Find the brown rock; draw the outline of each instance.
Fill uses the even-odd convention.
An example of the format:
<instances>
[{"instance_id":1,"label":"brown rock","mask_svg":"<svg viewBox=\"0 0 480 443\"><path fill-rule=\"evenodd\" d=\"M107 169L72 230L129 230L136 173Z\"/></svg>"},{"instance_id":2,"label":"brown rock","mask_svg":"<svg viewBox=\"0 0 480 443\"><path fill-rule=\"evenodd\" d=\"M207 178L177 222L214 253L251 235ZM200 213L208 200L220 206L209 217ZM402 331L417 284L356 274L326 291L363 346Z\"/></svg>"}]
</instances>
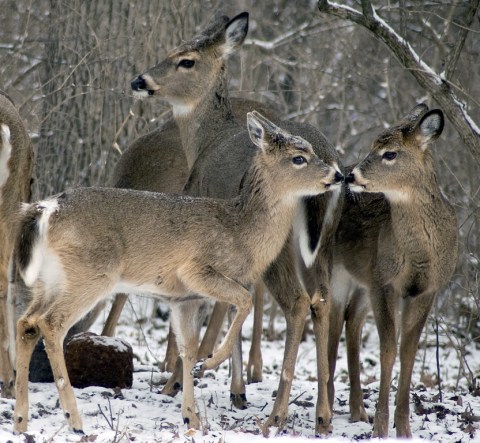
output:
<instances>
[{"instance_id":1,"label":"brown rock","mask_svg":"<svg viewBox=\"0 0 480 443\"><path fill-rule=\"evenodd\" d=\"M99 386L107 388L131 388L133 379L133 355L132 346L120 338L99 336L90 332L85 332L74 335L66 345L65 359L69 376L72 386L79 388L83 388L89 386Z\"/></svg>"}]
</instances>

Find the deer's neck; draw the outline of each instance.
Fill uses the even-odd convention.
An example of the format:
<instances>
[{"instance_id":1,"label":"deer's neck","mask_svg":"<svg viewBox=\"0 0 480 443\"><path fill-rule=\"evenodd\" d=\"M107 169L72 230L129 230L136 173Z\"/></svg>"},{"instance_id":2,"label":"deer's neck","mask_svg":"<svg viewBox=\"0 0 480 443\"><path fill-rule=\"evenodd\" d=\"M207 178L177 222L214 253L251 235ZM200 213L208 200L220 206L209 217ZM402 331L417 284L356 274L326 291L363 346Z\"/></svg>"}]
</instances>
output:
<instances>
[{"instance_id":1,"label":"deer's neck","mask_svg":"<svg viewBox=\"0 0 480 443\"><path fill-rule=\"evenodd\" d=\"M448 218L451 213L450 206L441 192L438 186L435 174L432 172L429 177L424 177L428 180L415 184L415 189L409 193L409 198L405 201L390 201L391 213L391 221L393 230L402 235L406 233L419 241L422 239L430 239L428 232L436 229L437 223L444 218Z\"/></svg>"},{"instance_id":2,"label":"deer's neck","mask_svg":"<svg viewBox=\"0 0 480 443\"><path fill-rule=\"evenodd\" d=\"M212 143L225 131L236 126L232 111L227 88L226 68L223 67L218 77L212 82L211 86L199 100L190 107L178 106L173 108L175 119L180 130L181 140L186 157L189 170L191 170L197 158L204 148Z\"/></svg>"},{"instance_id":3,"label":"deer's neck","mask_svg":"<svg viewBox=\"0 0 480 443\"><path fill-rule=\"evenodd\" d=\"M237 212L237 231L241 244L246 250L251 263L255 263L251 277L255 279L259 277L273 260L278 256L289 234L298 205L299 199L292 196L286 197L274 191L274 177L258 164L258 159L256 158L253 166L246 175L240 195L235 201Z\"/></svg>"}]
</instances>

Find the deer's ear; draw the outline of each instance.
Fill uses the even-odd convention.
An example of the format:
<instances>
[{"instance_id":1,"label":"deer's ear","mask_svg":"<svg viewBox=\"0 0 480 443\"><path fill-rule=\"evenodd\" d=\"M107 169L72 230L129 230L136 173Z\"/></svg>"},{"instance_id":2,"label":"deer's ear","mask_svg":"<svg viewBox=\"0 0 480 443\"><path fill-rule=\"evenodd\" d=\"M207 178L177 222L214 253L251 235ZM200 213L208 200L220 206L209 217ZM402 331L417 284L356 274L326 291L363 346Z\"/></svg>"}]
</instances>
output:
<instances>
[{"instance_id":1,"label":"deer's ear","mask_svg":"<svg viewBox=\"0 0 480 443\"><path fill-rule=\"evenodd\" d=\"M260 120L259 120L254 112L248 112L247 115L247 127L249 135L251 140L255 145L263 150L263 142L265 135L265 130Z\"/></svg>"},{"instance_id":2,"label":"deer's ear","mask_svg":"<svg viewBox=\"0 0 480 443\"><path fill-rule=\"evenodd\" d=\"M443 130L444 126L444 118L442 110L431 110L424 115L419 122L415 129L415 134L416 138L420 143L422 150L426 149L430 143L437 139L441 134Z\"/></svg>"},{"instance_id":3,"label":"deer's ear","mask_svg":"<svg viewBox=\"0 0 480 443\"><path fill-rule=\"evenodd\" d=\"M248 30L248 26L249 16L248 12L243 12L232 19L225 27L225 39L221 47L222 56L227 57L231 54L238 50L238 49L243 43L246 37Z\"/></svg>"},{"instance_id":4,"label":"deer's ear","mask_svg":"<svg viewBox=\"0 0 480 443\"><path fill-rule=\"evenodd\" d=\"M423 103L419 103L411 109L408 113L404 118L404 120L409 121L414 121L418 119L421 115L428 111L428 107L427 105Z\"/></svg>"}]
</instances>

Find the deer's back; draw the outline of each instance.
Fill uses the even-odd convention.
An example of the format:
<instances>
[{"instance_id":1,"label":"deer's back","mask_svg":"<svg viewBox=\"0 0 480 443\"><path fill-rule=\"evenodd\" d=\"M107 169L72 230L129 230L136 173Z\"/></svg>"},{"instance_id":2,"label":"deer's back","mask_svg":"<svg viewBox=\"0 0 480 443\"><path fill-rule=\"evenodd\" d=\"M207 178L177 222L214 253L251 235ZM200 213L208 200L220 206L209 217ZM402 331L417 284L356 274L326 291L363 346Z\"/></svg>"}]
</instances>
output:
<instances>
[{"instance_id":1,"label":"deer's back","mask_svg":"<svg viewBox=\"0 0 480 443\"><path fill-rule=\"evenodd\" d=\"M218 198L231 198L238 195L242 180L252 161L257 149L250 140L246 129L238 125L218 135L215 141L204 149L195 163L185 188L185 193L193 195L199 195ZM298 135L310 142L315 152L324 162L329 163L333 161L338 161L338 156L335 150L322 133L311 125L285 121L279 123L279 126L294 135ZM321 198L329 198L322 196Z\"/></svg>"},{"instance_id":2,"label":"deer's back","mask_svg":"<svg viewBox=\"0 0 480 443\"><path fill-rule=\"evenodd\" d=\"M114 187L121 188L153 191L158 192L180 193L188 177L188 170L177 126L166 123L166 127L162 127L136 139L121 156L115 167L111 183Z\"/></svg>"},{"instance_id":3,"label":"deer's back","mask_svg":"<svg viewBox=\"0 0 480 443\"><path fill-rule=\"evenodd\" d=\"M49 220L49 229L63 234L50 236L59 240L59 251L67 244L84 250L101 248L107 255L109 250L122 251L129 256L129 250L137 249L150 259L157 249L166 252L181 249L181 244L185 243L190 245L190 251L193 255L196 245L202 246L202 242L208 241L211 232L223 233L231 224L230 219L231 215L229 202L210 199L201 199L180 195L110 188L75 188L52 198L58 207L52 214Z\"/></svg>"},{"instance_id":4,"label":"deer's back","mask_svg":"<svg viewBox=\"0 0 480 443\"><path fill-rule=\"evenodd\" d=\"M111 183L113 187L171 193L181 193L189 176L186 158L182 144L179 129L173 117L162 126L137 139L127 148L118 161L113 172ZM253 110L257 110L274 122L280 121L279 117L265 104L252 100L240 98L231 98L232 111L238 124L238 131L243 131L246 126L246 115Z\"/></svg>"}]
</instances>

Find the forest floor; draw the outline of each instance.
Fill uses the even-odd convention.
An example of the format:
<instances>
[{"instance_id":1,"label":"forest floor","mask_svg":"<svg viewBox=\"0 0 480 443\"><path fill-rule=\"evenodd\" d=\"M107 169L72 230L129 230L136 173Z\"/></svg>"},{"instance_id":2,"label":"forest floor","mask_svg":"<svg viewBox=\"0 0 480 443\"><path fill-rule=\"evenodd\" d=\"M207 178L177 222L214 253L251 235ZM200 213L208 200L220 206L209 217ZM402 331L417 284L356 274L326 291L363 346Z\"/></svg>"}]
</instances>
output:
<instances>
[{"instance_id":1,"label":"forest floor","mask_svg":"<svg viewBox=\"0 0 480 443\"><path fill-rule=\"evenodd\" d=\"M248 409L235 411L229 400L229 368L228 361L216 370L207 372L204 378L199 380L194 390L198 409L204 429L193 432L184 425L180 413L181 393L173 399L159 393L169 374L158 371L158 362L164 358L168 324L160 319L149 320L153 302L145 298L139 298L124 310L116 336L128 341L133 347L135 369L133 387L119 392L97 387L74 390L83 419L86 435L82 437L68 431L58 400L58 395L53 383L30 383L30 413L29 432L19 436L12 434L13 400L0 399L0 442L24 443L73 442L148 442L237 443L265 441L260 429L272 408L280 374L285 334L285 321L279 316L275 322L276 339L262 342L264 373L262 383L247 385ZM411 405L411 425L414 439L446 443L480 442L480 388L471 389L462 374L466 364L474 374L480 374L480 345L464 351L464 359L450 341L441 336L439 351L440 372L443 401L439 401L435 334L427 330L418 353L412 382ZM312 334L307 335L306 341L301 342L290 400L288 421L284 430L272 429L269 440L300 443L314 438L314 417L317 386L316 379L315 347ZM341 341L335 377L336 396L334 405L333 434L326 439L335 443L370 439L372 427L371 423L353 423L349 422L348 399L349 392L345 344ZM362 381L365 407L369 416L373 417L378 396L380 366L377 334L373 321L369 318L363 332L362 360ZM243 334L244 360L248 357L252 316L245 323ZM393 416L395 391L399 367L396 363L391 395L391 416ZM95 324L94 333L101 331L102 319ZM394 439L395 433L391 417L390 438ZM265 316L264 323L266 329L269 318Z\"/></svg>"}]
</instances>

